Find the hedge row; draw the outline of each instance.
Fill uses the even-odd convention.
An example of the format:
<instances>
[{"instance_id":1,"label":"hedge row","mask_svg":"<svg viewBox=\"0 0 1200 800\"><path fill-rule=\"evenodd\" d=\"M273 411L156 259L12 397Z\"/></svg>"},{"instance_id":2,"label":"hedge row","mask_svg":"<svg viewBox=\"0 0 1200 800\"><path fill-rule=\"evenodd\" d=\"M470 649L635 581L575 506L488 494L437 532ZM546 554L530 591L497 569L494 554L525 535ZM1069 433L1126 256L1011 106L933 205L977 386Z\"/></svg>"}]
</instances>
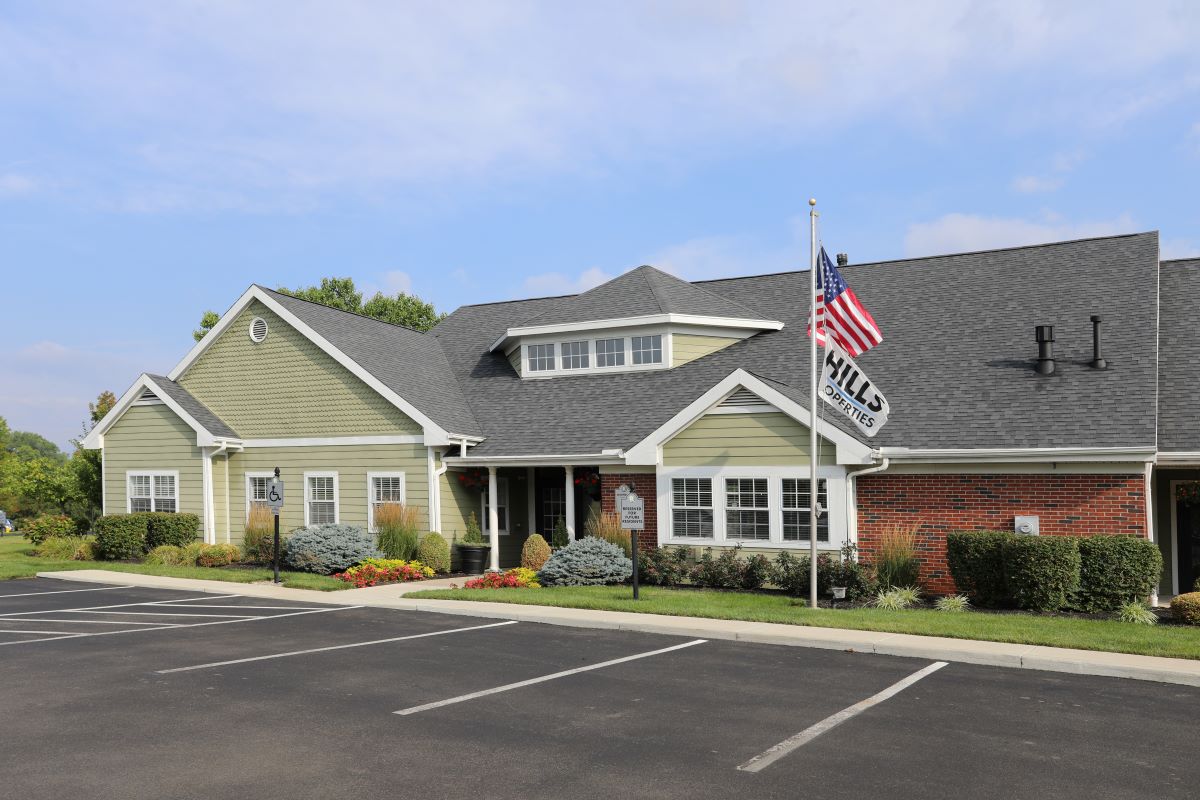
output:
<instances>
[{"instance_id":1,"label":"hedge row","mask_svg":"<svg viewBox=\"0 0 1200 800\"><path fill-rule=\"evenodd\" d=\"M137 559L150 550L163 545L183 547L196 539L200 526L199 517L194 514L173 514L162 512L138 512L129 514L103 516L96 521L94 528L96 535L96 550L99 558L111 560L124 560Z\"/></svg>"},{"instance_id":2,"label":"hedge row","mask_svg":"<svg viewBox=\"0 0 1200 800\"><path fill-rule=\"evenodd\" d=\"M1116 611L1123 603L1143 600L1151 594L1159 579L1162 567L1162 557L1157 545L1147 539L1125 535L1104 535L1089 537L1023 536L1008 532L971 531L948 533L947 538L947 562L956 583L979 606L1015 605L1029 610L1048 611L1066 607L1096 613Z\"/></svg>"}]
</instances>

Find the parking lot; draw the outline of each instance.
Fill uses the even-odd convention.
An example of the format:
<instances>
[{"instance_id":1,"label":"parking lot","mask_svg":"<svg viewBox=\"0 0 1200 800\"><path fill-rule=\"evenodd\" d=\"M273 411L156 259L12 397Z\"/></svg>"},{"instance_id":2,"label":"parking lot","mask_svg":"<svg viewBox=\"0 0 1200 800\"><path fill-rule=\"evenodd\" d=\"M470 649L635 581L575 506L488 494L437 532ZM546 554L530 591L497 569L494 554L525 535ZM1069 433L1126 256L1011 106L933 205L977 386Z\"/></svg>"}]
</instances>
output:
<instances>
[{"instance_id":1,"label":"parking lot","mask_svg":"<svg viewBox=\"0 0 1200 800\"><path fill-rule=\"evenodd\" d=\"M175 592L38 579L0 583L1 794L16 798L321 798L340 797L503 798L896 797L1195 797L1200 788L1194 745L1200 690L1188 687L809 649L563 627L374 608L304 605L228 595Z\"/></svg>"}]
</instances>

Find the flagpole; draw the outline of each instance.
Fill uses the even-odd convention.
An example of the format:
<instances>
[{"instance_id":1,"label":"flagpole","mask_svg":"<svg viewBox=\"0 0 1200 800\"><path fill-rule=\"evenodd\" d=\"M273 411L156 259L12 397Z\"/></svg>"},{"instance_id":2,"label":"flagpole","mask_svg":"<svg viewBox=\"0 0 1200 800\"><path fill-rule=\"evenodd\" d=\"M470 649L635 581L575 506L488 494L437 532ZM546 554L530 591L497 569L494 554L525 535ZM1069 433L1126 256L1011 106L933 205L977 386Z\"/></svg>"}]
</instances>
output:
<instances>
[{"instance_id":1,"label":"flagpole","mask_svg":"<svg viewBox=\"0 0 1200 800\"><path fill-rule=\"evenodd\" d=\"M818 608L817 570L818 488L818 410L818 374L817 359L818 355L816 306L817 274L816 199L812 197L809 201L810 209L810 354L810 409L811 413L810 430L810 510L809 514L810 542L810 608Z\"/></svg>"}]
</instances>

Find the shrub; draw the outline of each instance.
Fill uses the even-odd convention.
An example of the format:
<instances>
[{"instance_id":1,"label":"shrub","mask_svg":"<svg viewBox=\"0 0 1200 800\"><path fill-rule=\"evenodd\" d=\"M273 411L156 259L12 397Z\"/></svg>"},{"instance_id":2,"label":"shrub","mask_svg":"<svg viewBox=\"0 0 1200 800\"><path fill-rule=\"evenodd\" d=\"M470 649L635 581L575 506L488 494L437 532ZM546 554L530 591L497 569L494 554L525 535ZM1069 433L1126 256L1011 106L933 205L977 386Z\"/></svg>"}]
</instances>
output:
<instances>
[{"instance_id":1,"label":"shrub","mask_svg":"<svg viewBox=\"0 0 1200 800\"><path fill-rule=\"evenodd\" d=\"M206 546L203 542L193 541L182 547L179 550L180 565L192 566L196 566L203 551Z\"/></svg>"},{"instance_id":2,"label":"shrub","mask_svg":"<svg viewBox=\"0 0 1200 800\"><path fill-rule=\"evenodd\" d=\"M480 545L486 543L475 513L472 510L466 524L466 529L463 537L460 541L462 544L475 545Z\"/></svg>"},{"instance_id":3,"label":"shrub","mask_svg":"<svg viewBox=\"0 0 1200 800\"><path fill-rule=\"evenodd\" d=\"M1173 616L1181 622L1192 625L1200 625L1200 592L1194 592L1177 595L1171 602L1170 607Z\"/></svg>"},{"instance_id":4,"label":"shrub","mask_svg":"<svg viewBox=\"0 0 1200 800\"><path fill-rule=\"evenodd\" d=\"M541 584L538 581L538 574L532 570L522 567L518 567L502 573L485 573L483 576L466 581L463 587L469 589L520 588L540 588Z\"/></svg>"},{"instance_id":5,"label":"shrub","mask_svg":"<svg viewBox=\"0 0 1200 800\"><path fill-rule=\"evenodd\" d=\"M881 589L887 589L917 585L919 581L920 562L917 557L917 535L920 525L901 526L896 524L881 535L879 545L874 558L875 574Z\"/></svg>"},{"instance_id":6,"label":"shrub","mask_svg":"<svg viewBox=\"0 0 1200 800\"><path fill-rule=\"evenodd\" d=\"M598 585L619 583L628 579L632 571L632 563L618 547L606 541L593 537L584 537L555 552L538 573L538 580L543 586Z\"/></svg>"},{"instance_id":7,"label":"shrub","mask_svg":"<svg viewBox=\"0 0 1200 800\"><path fill-rule=\"evenodd\" d=\"M1155 625L1158 621L1158 616L1141 601L1137 600L1124 603L1120 606L1114 618L1122 622L1145 625Z\"/></svg>"},{"instance_id":8,"label":"shrub","mask_svg":"<svg viewBox=\"0 0 1200 800\"><path fill-rule=\"evenodd\" d=\"M95 543L97 553L100 558L111 560L121 559L126 560L140 558L145 551L146 536L148 523L148 515L141 513L133 514L101 516L95 523L96 538Z\"/></svg>"},{"instance_id":9,"label":"shrub","mask_svg":"<svg viewBox=\"0 0 1200 800\"><path fill-rule=\"evenodd\" d=\"M295 570L327 575L344 571L368 559L381 557L382 553L375 547L374 538L358 527L332 524L323 524L300 529L289 536L286 557L287 566Z\"/></svg>"},{"instance_id":10,"label":"shrub","mask_svg":"<svg viewBox=\"0 0 1200 800\"><path fill-rule=\"evenodd\" d=\"M1036 611L1053 611L1065 606L1069 597L1079 586L1080 559L1077 541L1074 537L1054 536L1014 536L1003 545L1003 567L1008 588L1019 607Z\"/></svg>"},{"instance_id":11,"label":"shrub","mask_svg":"<svg viewBox=\"0 0 1200 800\"><path fill-rule=\"evenodd\" d=\"M242 555L241 550L236 545L228 543L202 545L199 553L196 558L197 565L203 567L227 566L239 560Z\"/></svg>"},{"instance_id":12,"label":"shrub","mask_svg":"<svg viewBox=\"0 0 1200 800\"><path fill-rule=\"evenodd\" d=\"M961 613L970 610L970 602L966 595L958 594L938 597L935 603L935 610L950 613Z\"/></svg>"},{"instance_id":13,"label":"shrub","mask_svg":"<svg viewBox=\"0 0 1200 800\"><path fill-rule=\"evenodd\" d=\"M810 590L810 560L807 555L797 556L786 550L776 555L769 582L795 597L808 597ZM835 567L835 563L829 553L819 553L817 564L817 584L818 594L822 596L829 595L834 584L833 579L841 567Z\"/></svg>"},{"instance_id":14,"label":"shrub","mask_svg":"<svg viewBox=\"0 0 1200 800\"><path fill-rule=\"evenodd\" d=\"M884 610L903 610L912 605L915 600L913 592L903 588L897 588L888 590L880 590L871 603L877 608Z\"/></svg>"},{"instance_id":15,"label":"shrub","mask_svg":"<svg viewBox=\"0 0 1200 800\"><path fill-rule=\"evenodd\" d=\"M36 557L58 560L90 560L94 559L92 541L89 537L77 536L52 536L43 539L41 543L35 546L34 553Z\"/></svg>"},{"instance_id":16,"label":"shrub","mask_svg":"<svg viewBox=\"0 0 1200 800\"><path fill-rule=\"evenodd\" d=\"M179 565L183 563L182 548L174 545L161 545L150 550L146 555L144 559L144 563L154 565Z\"/></svg>"},{"instance_id":17,"label":"shrub","mask_svg":"<svg viewBox=\"0 0 1200 800\"><path fill-rule=\"evenodd\" d=\"M969 595L973 603L980 606L991 607L1005 604L1011 600L1006 584L1004 561L1004 545L1015 538L1015 534L1002 531L968 531L947 533L947 560L950 571L959 589Z\"/></svg>"},{"instance_id":18,"label":"shrub","mask_svg":"<svg viewBox=\"0 0 1200 800\"><path fill-rule=\"evenodd\" d=\"M566 524L565 518L559 517L555 523L550 542L553 549L558 549L567 547L570 542L569 537L569 533Z\"/></svg>"},{"instance_id":19,"label":"shrub","mask_svg":"<svg viewBox=\"0 0 1200 800\"><path fill-rule=\"evenodd\" d=\"M877 588L877 583L870 568L859 562L857 558L857 547L852 543L847 543L842 546L840 553L840 560L828 560L823 562L819 555L818 562L819 573L824 563L828 565L828 582L831 587L846 587L846 600L854 601L874 594Z\"/></svg>"},{"instance_id":20,"label":"shrub","mask_svg":"<svg viewBox=\"0 0 1200 800\"><path fill-rule=\"evenodd\" d=\"M336 575L337 578L361 588L382 584L423 580L434 575L434 570L418 561L410 561L381 558L369 558L364 562Z\"/></svg>"},{"instance_id":21,"label":"shrub","mask_svg":"<svg viewBox=\"0 0 1200 800\"><path fill-rule=\"evenodd\" d=\"M743 566L737 556L737 549L726 549L714 558L711 548L705 548L692 571L691 578L692 582L701 587L726 589L735 589L740 587Z\"/></svg>"},{"instance_id":22,"label":"shrub","mask_svg":"<svg viewBox=\"0 0 1200 800\"><path fill-rule=\"evenodd\" d=\"M739 585L741 589L752 590L760 589L770 578L772 565L770 559L761 553L750 555L742 564Z\"/></svg>"},{"instance_id":23,"label":"shrub","mask_svg":"<svg viewBox=\"0 0 1200 800\"><path fill-rule=\"evenodd\" d=\"M639 551L639 581L648 585L677 586L687 578L691 570L688 564L689 549L677 545L676 547L654 547Z\"/></svg>"},{"instance_id":24,"label":"shrub","mask_svg":"<svg viewBox=\"0 0 1200 800\"><path fill-rule=\"evenodd\" d=\"M585 524L585 536L592 536L603 539L621 548L627 557L632 557L631 531L621 527L619 514L609 512L603 512L599 514L592 512Z\"/></svg>"},{"instance_id":25,"label":"shrub","mask_svg":"<svg viewBox=\"0 0 1200 800\"><path fill-rule=\"evenodd\" d=\"M540 570L551 556L551 548L544 538L536 533L531 533L524 542L521 553L521 566L535 571Z\"/></svg>"},{"instance_id":26,"label":"shrub","mask_svg":"<svg viewBox=\"0 0 1200 800\"><path fill-rule=\"evenodd\" d=\"M1089 612L1113 612L1132 602L1140 602L1149 596L1157 585L1162 569L1162 557L1158 546L1150 540L1135 536L1121 535L1100 535L1078 539L1078 546L1080 557L1080 585L1073 602L1081 610Z\"/></svg>"},{"instance_id":27,"label":"shrub","mask_svg":"<svg viewBox=\"0 0 1200 800\"><path fill-rule=\"evenodd\" d=\"M444 574L450 571L451 558L450 547L444 538L438 532L429 532L422 538L418 547L417 560L432 569L435 573Z\"/></svg>"},{"instance_id":28,"label":"shrub","mask_svg":"<svg viewBox=\"0 0 1200 800\"><path fill-rule=\"evenodd\" d=\"M145 548L149 550L161 545L185 546L196 539L199 531L200 523L199 517L195 514L155 512L146 514L147 526Z\"/></svg>"},{"instance_id":29,"label":"shrub","mask_svg":"<svg viewBox=\"0 0 1200 800\"><path fill-rule=\"evenodd\" d=\"M244 532L243 547L247 560L257 563L273 563L273 548L274 516L270 508L265 503L257 502L250 505ZM281 539L281 556L282 558L283 543Z\"/></svg>"},{"instance_id":30,"label":"shrub","mask_svg":"<svg viewBox=\"0 0 1200 800\"><path fill-rule=\"evenodd\" d=\"M399 503L388 502L376 506L374 513L374 521L377 532L377 546L389 559L410 560L416 558L419 545L419 513L417 508Z\"/></svg>"},{"instance_id":31,"label":"shrub","mask_svg":"<svg viewBox=\"0 0 1200 800\"><path fill-rule=\"evenodd\" d=\"M47 539L53 537L61 538L74 536L77 532L77 527L74 521L68 515L59 514L55 515L43 515L30 519L22 521L21 529L25 538L35 545L40 545Z\"/></svg>"}]
</instances>

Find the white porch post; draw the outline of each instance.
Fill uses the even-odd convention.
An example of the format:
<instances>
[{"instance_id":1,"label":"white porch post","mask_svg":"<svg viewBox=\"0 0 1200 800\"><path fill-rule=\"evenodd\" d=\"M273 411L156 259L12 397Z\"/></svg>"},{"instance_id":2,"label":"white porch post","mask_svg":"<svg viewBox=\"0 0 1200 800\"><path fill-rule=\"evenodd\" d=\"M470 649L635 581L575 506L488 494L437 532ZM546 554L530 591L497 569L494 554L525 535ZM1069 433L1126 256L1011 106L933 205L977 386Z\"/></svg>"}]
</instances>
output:
<instances>
[{"instance_id":1,"label":"white porch post","mask_svg":"<svg viewBox=\"0 0 1200 800\"><path fill-rule=\"evenodd\" d=\"M575 500L573 470L573 466L568 465L564 467L565 473L565 519L568 536L568 540L572 542L576 540L575 519Z\"/></svg>"},{"instance_id":2,"label":"white porch post","mask_svg":"<svg viewBox=\"0 0 1200 800\"><path fill-rule=\"evenodd\" d=\"M531 534L538 532L537 525L537 514L535 498L535 467L526 467L527 501L528 526L527 533ZM550 531L540 531L544 538L550 539Z\"/></svg>"},{"instance_id":3,"label":"white porch post","mask_svg":"<svg viewBox=\"0 0 1200 800\"><path fill-rule=\"evenodd\" d=\"M490 550L490 571L499 572L499 545L498 522L498 491L497 470L496 466L488 466L488 526Z\"/></svg>"}]
</instances>

